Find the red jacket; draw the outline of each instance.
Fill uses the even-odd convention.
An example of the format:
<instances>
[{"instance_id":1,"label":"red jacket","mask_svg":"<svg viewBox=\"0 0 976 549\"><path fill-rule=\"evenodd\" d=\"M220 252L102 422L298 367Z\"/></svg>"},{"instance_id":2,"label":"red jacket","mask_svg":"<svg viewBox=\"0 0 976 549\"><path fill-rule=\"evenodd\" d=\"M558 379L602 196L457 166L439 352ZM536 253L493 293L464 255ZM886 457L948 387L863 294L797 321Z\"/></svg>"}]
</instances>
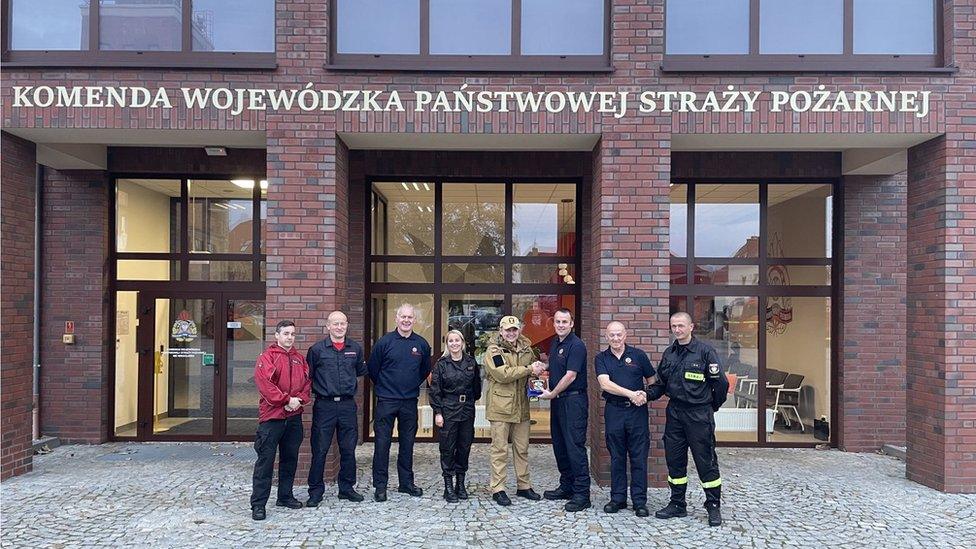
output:
<instances>
[{"instance_id":1,"label":"red jacket","mask_svg":"<svg viewBox=\"0 0 976 549\"><path fill-rule=\"evenodd\" d=\"M283 419L304 413L302 407L290 412L284 409L291 397L298 397L304 405L309 403L311 398L311 380L306 359L293 347L288 351L276 344L271 344L258 358L255 369L255 382L260 393L259 410L259 423L274 419Z\"/></svg>"}]
</instances>

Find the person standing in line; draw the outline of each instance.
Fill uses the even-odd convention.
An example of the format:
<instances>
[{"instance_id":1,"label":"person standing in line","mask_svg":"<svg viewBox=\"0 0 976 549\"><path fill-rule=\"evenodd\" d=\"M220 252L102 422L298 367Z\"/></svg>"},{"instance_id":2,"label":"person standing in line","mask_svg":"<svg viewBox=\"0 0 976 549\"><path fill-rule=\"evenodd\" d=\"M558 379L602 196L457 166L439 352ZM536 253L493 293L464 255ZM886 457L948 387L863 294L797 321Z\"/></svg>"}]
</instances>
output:
<instances>
[{"instance_id":1,"label":"person standing in line","mask_svg":"<svg viewBox=\"0 0 976 549\"><path fill-rule=\"evenodd\" d=\"M264 520L266 516L266 504L270 494L276 454L279 462L276 506L299 509L304 505L294 497L293 490L299 450L303 437L302 415L304 410L303 405L310 403L311 381L309 375L309 367L304 358L294 347L296 327L293 321L284 320L277 323L274 335L276 342L268 347L258 358L255 368L254 378L260 396L259 405L259 421L254 445L257 456L252 478L252 494L250 500L253 520Z\"/></svg>"},{"instance_id":2,"label":"person standing in line","mask_svg":"<svg viewBox=\"0 0 976 549\"><path fill-rule=\"evenodd\" d=\"M443 496L448 503L455 503L462 499L468 499L465 483L465 477L468 467L470 450L474 437L475 403L480 397L482 388L480 370L475 359L466 352L463 334L458 330L450 330L446 335L444 353L435 364L432 372L429 396L439 434L440 459L445 488Z\"/></svg>"}]
</instances>

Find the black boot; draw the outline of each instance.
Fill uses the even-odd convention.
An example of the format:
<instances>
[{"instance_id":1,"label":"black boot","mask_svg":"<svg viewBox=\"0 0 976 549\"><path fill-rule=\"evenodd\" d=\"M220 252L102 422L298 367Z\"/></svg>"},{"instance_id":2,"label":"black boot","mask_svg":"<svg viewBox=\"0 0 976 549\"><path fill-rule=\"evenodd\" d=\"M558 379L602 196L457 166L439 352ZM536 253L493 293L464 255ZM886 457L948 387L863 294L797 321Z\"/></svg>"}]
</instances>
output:
<instances>
[{"instance_id":1,"label":"black boot","mask_svg":"<svg viewBox=\"0 0 976 549\"><path fill-rule=\"evenodd\" d=\"M706 500L705 505L708 515L708 522L709 526L720 526L722 523L722 518L720 509L721 499L721 485L714 487L705 489Z\"/></svg>"},{"instance_id":2,"label":"black boot","mask_svg":"<svg viewBox=\"0 0 976 549\"><path fill-rule=\"evenodd\" d=\"M458 499L463 500L467 500L469 496L466 490L465 483L465 473L458 473L456 476L455 492Z\"/></svg>"},{"instance_id":3,"label":"black boot","mask_svg":"<svg viewBox=\"0 0 976 549\"><path fill-rule=\"evenodd\" d=\"M444 483L445 487L443 495L444 499L449 503L456 503L459 501L453 485L453 479L451 475L444 475Z\"/></svg>"},{"instance_id":4,"label":"black boot","mask_svg":"<svg viewBox=\"0 0 976 549\"><path fill-rule=\"evenodd\" d=\"M669 482L671 493L671 497L667 506L655 512L655 517L661 519L666 519L687 516L686 503L686 494L687 484L680 484L676 485Z\"/></svg>"}]
</instances>

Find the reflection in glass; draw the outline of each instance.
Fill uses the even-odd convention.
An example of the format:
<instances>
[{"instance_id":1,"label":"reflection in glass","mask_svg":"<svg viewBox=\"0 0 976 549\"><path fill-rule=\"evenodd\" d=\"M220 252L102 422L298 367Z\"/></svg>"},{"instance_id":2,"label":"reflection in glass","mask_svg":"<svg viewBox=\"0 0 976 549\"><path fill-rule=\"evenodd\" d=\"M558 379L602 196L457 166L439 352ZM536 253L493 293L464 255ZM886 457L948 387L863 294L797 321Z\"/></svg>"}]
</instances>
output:
<instances>
[{"instance_id":1,"label":"reflection in glass","mask_svg":"<svg viewBox=\"0 0 976 549\"><path fill-rule=\"evenodd\" d=\"M813 420L823 418L831 420L830 405L831 347L830 314L830 297L770 297L766 304L766 406L775 416L775 422L766 426L771 442L816 442L813 433Z\"/></svg>"},{"instance_id":2,"label":"reflection in glass","mask_svg":"<svg viewBox=\"0 0 976 549\"><path fill-rule=\"evenodd\" d=\"M154 51L182 51L182 0L100 0L99 9L99 50Z\"/></svg>"},{"instance_id":3,"label":"reflection in glass","mask_svg":"<svg viewBox=\"0 0 976 549\"><path fill-rule=\"evenodd\" d=\"M669 246L672 257L686 257L687 253L687 215L688 211L687 198L688 185L683 184L673 184L670 189Z\"/></svg>"},{"instance_id":4,"label":"reflection in glass","mask_svg":"<svg viewBox=\"0 0 976 549\"><path fill-rule=\"evenodd\" d=\"M264 301L240 300L228 300L227 337L227 366L226 370L227 414L226 433L231 436L242 436L253 435L257 428L259 395L253 379L254 366L258 357L264 349L265 305Z\"/></svg>"},{"instance_id":5,"label":"reflection in glass","mask_svg":"<svg viewBox=\"0 0 976 549\"><path fill-rule=\"evenodd\" d=\"M666 7L666 53L671 55L682 54L749 54L749 0L668 0Z\"/></svg>"},{"instance_id":6,"label":"reflection in glass","mask_svg":"<svg viewBox=\"0 0 976 549\"><path fill-rule=\"evenodd\" d=\"M505 188L503 184L479 184L449 183L442 186L442 255L502 256L505 252Z\"/></svg>"},{"instance_id":7,"label":"reflection in glass","mask_svg":"<svg viewBox=\"0 0 976 549\"><path fill-rule=\"evenodd\" d=\"M604 34L605 24L603 0L522 0L521 39L521 50L523 55L602 55L604 50Z\"/></svg>"},{"instance_id":8,"label":"reflection in glass","mask_svg":"<svg viewBox=\"0 0 976 549\"><path fill-rule=\"evenodd\" d=\"M189 226L190 252L219 253L244 253L249 254L253 252L253 180L216 181L199 180L189 180L188 185L189 207Z\"/></svg>"},{"instance_id":9,"label":"reflection in glass","mask_svg":"<svg viewBox=\"0 0 976 549\"><path fill-rule=\"evenodd\" d=\"M275 52L275 0L193 0L192 5L192 51Z\"/></svg>"},{"instance_id":10,"label":"reflection in glass","mask_svg":"<svg viewBox=\"0 0 976 549\"><path fill-rule=\"evenodd\" d=\"M137 436L138 365L139 359L136 344L137 300L138 292L121 291L116 293L115 341L114 430L115 436L133 437Z\"/></svg>"},{"instance_id":11,"label":"reflection in glass","mask_svg":"<svg viewBox=\"0 0 976 549\"><path fill-rule=\"evenodd\" d=\"M855 54L932 54L936 52L935 37L935 14L933 2L929 0L854 0L853 27L853 49Z\"/></svg>"},{"instance_id":12,"label":"reflection in glass","mask_svg":"<svg viewBox=\"0 0 976 549\"><path fill-rule=\"evenodd\" d=\"M415 320L413 331L425 338L431 346L432 351L437 356L438 343L434 337L434 297L429 294L389 294L373 293L370 300L371 328L370 332L373 345L382 336L396 329L395 323L396 311L402 304L409 303L415 307ZM433 437L433 417L427 394L427 383L420 385L420 393L418 404L419 421L417 437ZM374 436L373 423L373 414L375 406L371 405L368 431L370 436ZM397 430L395 426L393 436L397 436Z\"/></svg>"},{"instance_id":13,"label":"reflection in glass","mask_svg":"<svg viewBox=\"0 0 976 549\"><path fill-rule=\"evenodd\" d=\"M42 3L32 0L10 0L11 34L11 50L88 50L89 0L47 0Z\"/></svg>"},{"instance_id":14,"label":"reflection in glass","mask_svg":"<svg viewBox=\"0 0 976 549\"><path fill-rule=\"evenodd\" d=\"M767 245L767 253L769 257L810 258L831 258L832 200L832 189L830 184L774 184L768 186Z\"/></svg>"},{"instance_id":15,"label":"reflection in glass","mask_svg":"<svg viewBox=\"0 0 976 549\"><path fill-rule=\"evenodd\" d=\"M211 435L213 431L215 355L215 301L210 299L155 299L155 344L153 422L153 433L185 436L190 435Z\"/></svg>"},{"instance_id":16,"label":"reflection in glass","mask_svg":"<svg viewBox=\"0 0 976 549\"><path fill-rule=\"evenodd\" d=\"M181 181L164 179L118 179L116 186L116 246L118 252L180 252L180 211Z\"/></svg>"},{"instance_id":17,"label":"reflection in glass","mask_svg":"<svg viewBox=\"0 0 976 549\"><path fill-rule=\"evenodd\" d=\"M670 285L684 285L688 284L687 269L687 265L684 263L672 262L669 266Z\"/></svg>"},{"instance_id":18,"label":"reflection in glass","mask_svg":"<svg viewBox=\"0 0 976 549\"><path fill-rule=\"evenodd\" d=\"M758 265L707 265L697 264L695 267L695 284L732 286L755 285L759 284L759 269Z\"/></svg>"},{"instance_id":19,"label":"reflection in glass","mask_svg":"<svg viewBox=\"0 0 976 549\"><path fill-rule=\"evenodd\" d=\"M483 364L484 354L493 334L497 333L501 317L504 316L504 298L500 295L446 295L441 296L442 339L448 330L458 330L463 334L467 353L475 357L479 364ZM490 427L485 414L485 393L488 383L482 383L482 397L475 403L475 437L490 437ZM435 357L439 357L445 348L442 340L439 344L433 345ZM480 371L484 379L484 366Z\"/></svg>"},{"instance_id":20,"label":"reflection in glass","mask_svg":"<svg viewBox=\"0 0 976 549\"><path fill-rule=\"evenodd\" d=\"M336 11L337 52L344 54L418 54L420 50L420 0L338 0Z\"/></svg>"},{"instance_id":21,"label":"reflection in glass","mask_svg":"<svg viewBox=\"0 0 976 549\"><path fill-rule=\"evenodd\" d=\"M575 284L577 279L575 265L571 263L545 264L522 264L518 263L513 265L513 275L512 279L513 283L565 284Z\"/></svg>"},{"instance_id":22,"label":"reflection in glass","mask_svg":"<svg viewBox=\"0 0 976 549\"><path fill-rule=\"evenodd\" d=\"M430 54L477 55L507 55L511 53L511 41L512 15L511 0L430 0Z\"/></svg>"},{"instance_id":23,"label":"reflection in glass","mask_svg":"<svg viewBox=\"0 0 976 549\"><path fill-rule=\"evenodd\" d=\"M444 263L442 266L442 283L489 283L500 284L504 283L504 266L500 264L466 263Z\"/></svg>"},{"instance_id":24,"label":"reflection in glass","mask_svg":"<svg viewBox=\"0 0 976 549\"><path fill-rule=\"evenodd\" d=\"M188 268L189 275L188 279L192 281L252 281L252 261L225 261L203 260L190 260Z\"/></svg>"},{"instance_id":25,"label":"reflection in glass","mask_svg":"<svg viewBox=\"0 0 976 549\"><path fill-rule=\"evenodd\" d=\"M698 184L695 191L694 249L696 257L759 257L759 219L758 186L749 184Z\"/></svg>"},{"instance_id":26,"label":"reflection in glass","mask_svg":"<svg viewBox=\"0 0 976 549\"><path fill-rule=\"evenodd\" d=\"M758 297L695 297L694 304L695 337L713 347L722 361L730 384L730 393L726 402L715 415L716 439L720 441L758 441L758 398L756 386L758 375ZM772 423L768 413L767 431L771 429Z\"/></svg>"},{"instance_id":27,"label":"reflection in glass","mask_svg":"<svg viewBox=\"0 0 976 549\"><path fill-rule=\"evenodd\" d=\"M571 184L515 184L514 189L513 220L513 256L574 256L576 252L576 186Z\"/></svg>"},{"instance_id":28,"label":"reflection in glass","mask_svg":"<svg viewBox=\"0 0 976 549\"><path fill-rule=\"evenodd\" d=\"M777 0L760 2L760 54L843 54L843 8L844 0L820 0L813 2L806 0Z\"/></svg>"},{"instance_id":29,"label":"reflection in glass","mask_svg":"<svg viewBox=\"0 0 976 549\"><path fill-rule=\"evenodd\" d=\"M523 324L522 334L530 340L537 355L545 361L553 340L556 336L553 321L553 314L560 308L566 308L572 311L575 319L577 312L575 296L571 295L512 295L512 315L521 319ZM540 399L530 400L530 416L531 422L530 435L534 437L550 437L550 401Z\"/></svg>"},{"instance_id":30,"label":"reflection in glass","mask_svg":"<svg viewBox=\"0 0 976 549\"><path fill-rule=\"evenodd\" d=\"M782 286L821 285L829 286L831 283L831 267L828 265L814 265L810 266L796 265L770 265L767 269L767 280L769 285Z\"/></svg>"},{"instance_id":31,"label":"reflection in glass","mask_svg":"<svg viewBox=\"0 0 976 549\"><path fill-rule=\"evenodd\" d=\"M372 266L372 277L370 281L380 283L433 283L434 280L433 275L434 265L431 263L398 263L374 262Z\"/></svg>"},{"instance_id":32,"label":"reflection in glass","mask_svg":"<svg viewBox=\"0 0 976 549\"><path fill-rule=\"evenodd\" d=\"M434 196L433 185L427 183L409 182L397 183L374 183L373 190L376 201L383 204L382 215L373 215L373 234L383 239L380 243L374 238L373 247L373 254L384 253L390 255L432 256L434 251Z\"/></svg>"}]
</instances>

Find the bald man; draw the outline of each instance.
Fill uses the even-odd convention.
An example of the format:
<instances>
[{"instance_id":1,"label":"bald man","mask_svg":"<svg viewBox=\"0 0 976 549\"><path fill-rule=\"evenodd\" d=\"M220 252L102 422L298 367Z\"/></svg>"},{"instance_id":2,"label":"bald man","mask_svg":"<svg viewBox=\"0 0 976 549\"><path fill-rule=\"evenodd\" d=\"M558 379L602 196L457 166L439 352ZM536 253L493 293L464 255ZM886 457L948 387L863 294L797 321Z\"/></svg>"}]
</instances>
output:
<instances>
[{"instance_id":1,"label":"bald man","mask_svg":"<svg viewBox=\"0 0 976 549\"><path fill-rule=\"evenodd\" d=\"M605 334L609 347L595 356L595 369L605 402L605 435L611 463L611 500L604 507L605 513L614 513L627 508L627 463L630 462L630 494L635 514L639 517L649 517L647 506L647 460L649 448L649 434L646 386L651 382L655 372L646 353L640 349L626 344L627 332L625 325L615 320L607 325Z\"/></svg>"},{"instance_id":2,"label":"bald man","mask_svg":"<svg viewBox=\"0 0 976 549\"><path fill-rule=\"evenodd\" d=\"M647 389L649 399L655 400L666 394L669 398L666 413L664 441L671 497L668 505L655 513L656 518L666 519L687 516L686 501L688 452L690 448L704 492L709 526L719 526L722 522L720 508L722 484L715 447L715 431L714 414L726 400L729 384L715 349L693 336L694 326L691 316L684 311L671 315L670 327L676 341L665 350L658 366L655 382Z\"/></svg>"},{"instance_id":3,"label":"bald man","mask_svg":"<svg viewBox=\"0 0 976 549\"><path fill-rule=\"evenodd\" d=\"M355 447L358 441L357 405L355 401L358 385L357 378L368 373L361 344L347 338L348 321L346 315L338 310L328 315L327 324L328 336L311 347L307 354L315 399L311 432L312 459L308 480L309 497L305 507L316 507L321 503L324 493L324 467L328 450L334 434L337 434L340 457L339 485L338 498L356 502L363 502L363 496L355 491L356 471Z\"/></svg>"}]
</instances>

